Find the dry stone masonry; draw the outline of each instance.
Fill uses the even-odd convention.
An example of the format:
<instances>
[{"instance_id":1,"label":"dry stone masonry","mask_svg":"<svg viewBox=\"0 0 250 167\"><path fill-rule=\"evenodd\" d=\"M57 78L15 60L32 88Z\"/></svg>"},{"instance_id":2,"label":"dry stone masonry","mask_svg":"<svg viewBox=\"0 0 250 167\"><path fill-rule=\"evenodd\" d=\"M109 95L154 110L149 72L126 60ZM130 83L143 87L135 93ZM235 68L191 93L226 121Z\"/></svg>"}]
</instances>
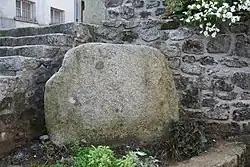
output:
<instances>
[{"instance_id":1,"label":"dry stone masonry","mask_svg":"<svg viewBox=\"0 0 250 167\"><path fill-rule=\"evenodd\" d=\"M224 137L241 133L248 133L250 130L249 120L250 116L249 108L250 102L250 69L249 67L250 59L248 29L250 25L249 21L234 24L228 28L224 28L222 32L215 38L208 38L198 35L197 30L189 28L182 27L177 23L172 20L165 20L155 17L141 18L138 13L134 16L129 18L110 19L103 21L103 24L96 29L96 39L100 42L122 44L148 45L157 48L163 52L170 63L175 79L176 87L179 91L182 107L185 113L191 117L205 121L208 127L218 131L218 134ZM144 6L140 8L147 9L148 1L143 1L140 6ZM137 11L137 7L133 6L136 1L125 1L133 4L129 6ZM117 3L115 8L123 7Z\"/></svg>"},{"instance_id":2,"label":"dry stone masonry","mask_svg":"<svg viewBox=\"0 0 250 167\"><path fill-rule=\"evenodd\" d=\"M38 137L44 133L45 133L45 127L43 105L44 87L46 82L60 67L66 51L84 40L90 40L91 35L86 35L83 33L89 33L89 29L84 25L71 23L73 24L69 24L38 28L23 28L7 30L1 30L0 35L0 114L0 157L14 148L28 140Z\"/></svg>"},{"instance_id":3,"label":"dry stone masonry","mask_svg":"<svg viewBox=\"0 0 250 167\"><path fill-rule=\"evenodd\" d=\"M125 20L131 19L150 18L156 18L165 13L165 0L106 0L105 2L105 6L107 11L108 19L127 19Z\"/></svg>"}]
</instances>

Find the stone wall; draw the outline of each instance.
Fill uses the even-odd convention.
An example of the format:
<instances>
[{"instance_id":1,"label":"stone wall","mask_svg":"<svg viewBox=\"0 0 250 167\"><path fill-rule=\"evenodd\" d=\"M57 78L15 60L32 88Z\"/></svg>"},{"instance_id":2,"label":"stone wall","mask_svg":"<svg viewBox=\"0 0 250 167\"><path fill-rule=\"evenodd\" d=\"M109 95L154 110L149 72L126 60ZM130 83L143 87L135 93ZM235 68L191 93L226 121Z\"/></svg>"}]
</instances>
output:
<instances>
[{"instance_id":1,"label":"stone wall","mask_svg":"<svg viewBox=\"0 0 250 167\"><path fill-rule=\"evenodd\" d=\"M130 19L151 18L159 18L165 11L165 0L105 0L105 5L107 13L107 18L110 19L126 19L126 20Z\"/></svg>"},{"instance_id":2,"label":"stone wall","mask_svg":"<svg viewBox=\"0 0 250 167\"><path fill-rule=\"evenodd\" d=\"M111 19L104 21L102 25L96 30L96 40L99 42L123 44L124 43L129 43L141 45L148 45L157 48L163 52L169 61L175 77L176 86L179 91L181 101L181 105L186 114L194 118L201 120L205 120L210 126L219 131L220 135L224 136L235 135L243 131L247 133L250 129L248 124L250 119L250 70L249 66L250 60L249 26L249 22L235 24L230 27L224 27L222 32L215 38L207 38L200 36L196 30L181 27L179 23L167 20L148 18L139 20L135 17L125 16L120 15L121 19ZM141 1L132 1L137 3L138 7Z\"/></svg>"}]
</instances>

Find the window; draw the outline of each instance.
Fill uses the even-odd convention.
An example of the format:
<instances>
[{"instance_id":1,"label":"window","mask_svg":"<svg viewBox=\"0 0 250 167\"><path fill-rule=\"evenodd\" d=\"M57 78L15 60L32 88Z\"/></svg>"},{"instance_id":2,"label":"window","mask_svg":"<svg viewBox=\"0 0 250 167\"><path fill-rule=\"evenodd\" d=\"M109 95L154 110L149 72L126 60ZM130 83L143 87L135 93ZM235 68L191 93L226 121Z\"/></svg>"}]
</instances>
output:
<instances>
[{"instance_id":1,"label":"window","mask_svg":"<svg viewBox=\"0 0 250 167\"><path fill-rule=\"evenodd\" d=\"M64 17L64 12L65 11L61 10L55 8L51 8L51 24L58 24L66 22L63 20L65 20Z\"/></svg>"},{"instance_id":2,"label":"window","mask_svg":"<svg viewBox=\"0 0 250 167\"><path fill-rule=\"evenodd\" d=\"M27 0L16 0L16 14L17 18L25 21L35 21L35 3Z\"/></svg>"}]
</instances>

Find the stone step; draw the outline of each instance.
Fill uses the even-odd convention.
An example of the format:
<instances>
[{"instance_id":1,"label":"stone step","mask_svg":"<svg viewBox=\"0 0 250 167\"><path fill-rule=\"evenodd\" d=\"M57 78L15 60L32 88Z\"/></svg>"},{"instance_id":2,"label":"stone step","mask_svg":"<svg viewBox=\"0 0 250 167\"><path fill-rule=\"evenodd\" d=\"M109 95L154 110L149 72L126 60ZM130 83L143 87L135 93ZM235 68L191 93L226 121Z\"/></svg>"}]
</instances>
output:
<instances>
[{"instance_id":1,"label":"stone step","mask_svg":"<svg viewBox=\"0 0 250 167\"><path fill-rule=\"evenodd\" d=\"M168 167L245 167L246 155L246 145L244 144L238 143L232 142L234 143L222 143L218 146L214 148L212 148L202 155L192 158L191 159L177 164L178 165L172 165Z\"/></svg>"},{"instance_id":2,"label":"stone step","mask_svg":"<svg viewBox=\"0 0 250 167\"><path fill-rule=\"evenodd\" d=\"M26 57L18 55L0 57L0 76L19 76L25 79L26 79L30 78L30 74L33 73L39 73L39 71L44 75L42 76L36 75L42 79L45 75L44 71L48 73L48 75L52 75L53 74L58 70L61 65L64 55L65 54L59 55L61 56L50 58L40 58Z\"/></svg>"},{"instance_id":3,"label":"stone step","mask_svg":"<svg viewBox=\"0 0 250 167\"><path fill-rule=\"evenodd\" d=\"M17 55L13 56L0 57L0 76L16 76L18 71L21 71L25 69L25 71L33 70L37 68L41 65L41 61L40 60L35 58L25 57Z\"/></svg>"},{"instance_id":4,"label":"stone step","mask_svg":"<svg viewBox=\"0 0 250 167\"><path fill-rule=\"evenodd\" d=\"M39 45L26 45L24 46L18 46L14 47L2 46L0 48L0 57L10 56L14 55L18 55L27 57L46 58L51 58L64 55L71 47L64 46L66 47L58 46Z\"/></svg>"},{"instance_id":5,"label":"stone step","mask_svg":"<svg viewBox=\"0 0 250 167\"><path fill-rule=\"evenodd\" d=\"M43 45L62 46L72 46L74 41L74 37L70 35L60 34L48 34L44 35L29 36L19 37L0 37L0 46L15 46L32 45Z\"/></svg>"},{"instance_id":6,"label":"stone step","mask_svg":"<svg viewBox=\"0 0 250 167\"><path fill-rule=\"evenodd\" d=\"M0 30L0 37L9 36L15 37L28 36L40 35L58 33L69 34L74 36L78 35L75 33L83 33L96 26L92 25L91 25L80 23L68 23L66 24L61 24L48 26L40 27L29 27L10 29L4 30Z\"/></svg>"}]
</instances>

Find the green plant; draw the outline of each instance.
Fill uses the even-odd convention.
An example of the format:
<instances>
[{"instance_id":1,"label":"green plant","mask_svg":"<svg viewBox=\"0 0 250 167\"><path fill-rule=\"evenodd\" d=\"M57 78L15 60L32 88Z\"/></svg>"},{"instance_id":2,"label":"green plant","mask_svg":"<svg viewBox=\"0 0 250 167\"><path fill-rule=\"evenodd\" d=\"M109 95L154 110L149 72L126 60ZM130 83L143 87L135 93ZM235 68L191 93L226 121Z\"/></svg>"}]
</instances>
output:
<instances>
[{"instance_id":1,"label":"green plant","mask_svg":"<svg viewBox=\"0 0 250 167\"><path fill-rule=\"evenodd\" d=\"M154 157L152 156L148 156L145 152L139 151L135 151L137 152L130 151L129 154L130 158L131 156L132 158L135 163L136 167L158 167L158 165L159 161Z\"/></svg>"},{"instance_id":2,"label":"green plant","mask_svg":"<svg viewBox=\"0 0 250 167\"><path fill-rule=\"evenodd\" d=\"M96 147L92 146L92 147L83 148L79 147L75 150L75 163L74 167L86 167L84 166L93 167L135 167L132 157L131 157L128 155L125 156L120 159L115 157L114 153L109 147L105 146L100 146Z\"/></svg>"},{"instance_id":3,"label":"green plant","mask_svg":"<svg viewBox=\"0 0 250 167\"><path fill-rule=\"evenodd\" d=\"M61 164L57 163L58 164L48 165L40 165L36 164L32 164L28 167L63 167Z\"/></svg>"},{"instance_id":4,"label":"green plant","mask_svg":"<svg viewBox=\"0 0 250 167\"><path fill-rule=\"evenodd\" d=\"M173 122L170 124L169 135L169 146L170 158L180 161L181 160L193 157L198 155L202 152L205 151L206 147L207 140L204 133L203 132L202 127L199 126L195 121L185 120L180 120L182 121Z\"/></svg>"}]
</instances>

